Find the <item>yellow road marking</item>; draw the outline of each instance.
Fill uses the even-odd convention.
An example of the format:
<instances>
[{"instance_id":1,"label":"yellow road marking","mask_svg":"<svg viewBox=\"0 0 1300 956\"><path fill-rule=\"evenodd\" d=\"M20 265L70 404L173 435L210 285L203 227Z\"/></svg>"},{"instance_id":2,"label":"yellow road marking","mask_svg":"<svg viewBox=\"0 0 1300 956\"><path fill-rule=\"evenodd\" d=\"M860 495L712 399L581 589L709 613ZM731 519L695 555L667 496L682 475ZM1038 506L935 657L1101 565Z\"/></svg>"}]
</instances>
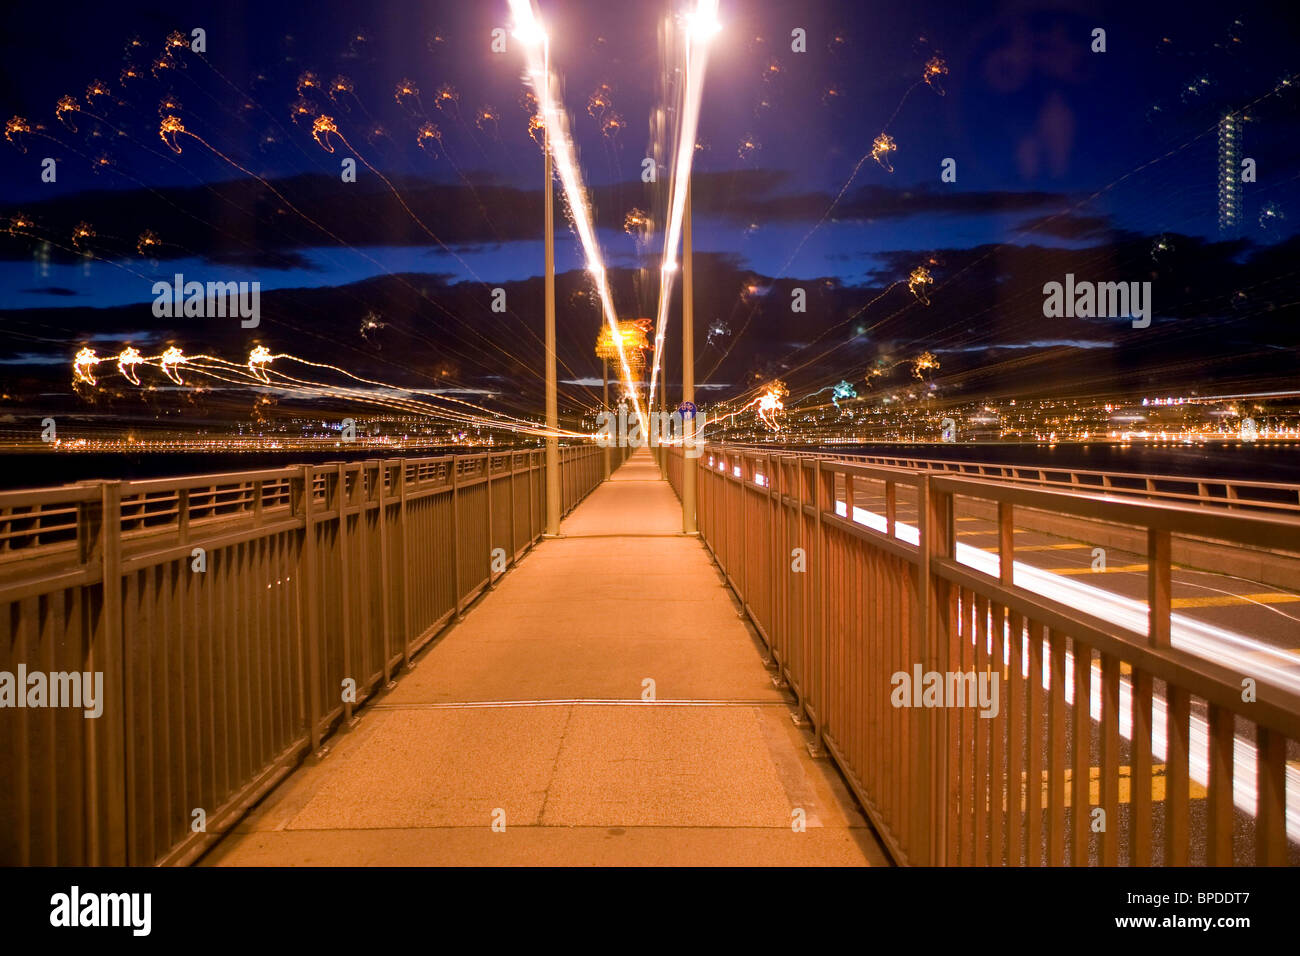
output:
<instances>
[{"instance_id":1,"label":"yellow road marking","mask_svg":"<svg viewBox=\"0 0 1300 956\"><path fill-rule=\"evenodd\" d=\"M1017 546L1014 549L1015 553L1059 550L1080 549L1089 547L1088 545L1079 543L1066 543L1062 544L1052 544ZM999 549L993 545L989 547L982 547L978 549L988 552L995 552Z\"/></svg>"},{"instance_id":2,"label":"yellow road marking","mask_svg":"<svg viewBox=\"0 0 1300 956\"><path fill-rule=\"evenodd\" d=\"M1166 797L1166 764L1152 765L1151 786L1153 803L1163 802ZM1131 766L1119 766L1118 803L1123 804L1131 803ZM1100 767L1089 767L1089 804L1095 806L1100 806ZM1070 807L1072 799L1072 767L1064 771L1064 806ZM1049 770L1042 772L1040 807L1049 807ZM1206 788L1189 777L1189 798L1194 800L1207 798ZM1026 785L1021 801L1021 811L1027 810L1027 789L1028 773L1022 772L1022 780ZM1003 809L1006 812L1007 802L1004 794Z\"/></svg>"},{"instance_id":3,"label":"yellow road marking","mask_svg":"<svg viewBox=\"0 0 1300 956\"><path fill-rule=\"evenodd\" d=\"M1266 592L1238 595L1214 595L1198 597L1174 598L1171 605L1175 608L1194 608L1236 606L1254 603L1269 604L1291 603L1300 601L1300 594L1281 592Z\"/></svg>"},{"instance_id":4,"label":"yellow road marking","mask_svg":"<svg viewBox=\"0 0 1300 956\"><path fill-rule=\"evenodd\" d=\"M1095 570L1091 567L1076 567L1061 569L1045 569L1054 574L1067 575L1114 573L1146 571L1147 565L1143 564L1121 565L1108 566L1103 569Z\"/></svg>"}]
</instances>

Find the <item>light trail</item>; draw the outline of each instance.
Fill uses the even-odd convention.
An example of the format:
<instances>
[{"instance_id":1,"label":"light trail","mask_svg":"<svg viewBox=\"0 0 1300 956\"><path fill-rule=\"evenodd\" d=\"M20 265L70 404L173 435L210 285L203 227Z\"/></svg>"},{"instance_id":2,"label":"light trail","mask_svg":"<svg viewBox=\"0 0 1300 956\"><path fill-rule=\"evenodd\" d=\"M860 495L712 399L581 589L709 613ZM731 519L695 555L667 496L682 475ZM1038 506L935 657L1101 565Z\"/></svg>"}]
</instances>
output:
<instances>
[{"instance_id":1,"label":"light trail","mask_svg":"<svg viewBox=\"0 0 1300 956\"><path fill-rule=\"evenodd\" d=\"M786 408L780 400L790 394L782 382L775 382L768 386L763 393L736 410L708 421L699 427L698 435L702 438L708 426L716 426L725 421L741 414L751 408L756 408L756 415L771 431L780 431L780 426L775 416Z\"/></svg>"},{"instance_id":2,"label":"light trail","mask_svg":"<svg viewBox=\"0 0 1300 956\"><path fill-rule=\"evenodd\" d=\"M650 435L650 424L640 402L619 331L618 319L593 225L592 214L575 156L566 113L553 97L553 86L549 66L549 42L534 8L532 0L510 0L515 35L525 52L527 79L538 99L556 172L561 181L576 230L587 258L587 268L597 286L603 313L616 349L624 386L631 398L635 412L645 435Z\"/></svg>"},{"instance_id":3,"label":"light trail","mask_svg":"<svg viewBox=\"0 0 1300 956\"><path fill-rule=\"evenodd\" d=\"M159 128L159 137L175 154L182 154L182 149L178 137L184 135L193 138L216 156L242 173L258 181L281 200L294 213L342 247L349 249L388 275L393 276L402 284L460 325L465 326L478 338L508 358L518 361L517 357L464 322L461 318L401 276L396 275L371 255L350 245L333 232L303 212L269 182L229 157L198 134L187 129L182 119L171 113L162 118ZM338 136L360 161L382 179L409 214L446 251L452 255L487 289L487 284L458 256L445 246L413 213L389 180L363 158L338 130L331 117L322 117L313 127L312 135L315 141L328 151L334 152L327 139L330 132ZM537 377L542 376L525 363L521 363Z\"/></svg>"},{"instance_id":4,"label":"light trail","mask_svg":"<svg viewBox=\"0 0 1300 956\"><path fill-rule=\"evenodd\" d=\"M128 346L117 356L117 371L135 386L143 386L136 369L141 366L156 368L177 385L186 386L180 375L181 367L240 387L308 393L393 408L465 425L475 425L543 437L553 437L585 441L594 439L594 434L560 429L552 430L534 422L489 409L463 399L422 389L409 388L362 377L338 366L313 361L286 353L273 353L263 345L251 350L245 363L233 362L218 356L203 354L188 356L173 344L159 356L143 356L137 349ZM361 388L335 385L299 378L273 368L271 362L285 360L337 373L386 394L376 394ZM91 348L82 348L73 359L74 382L97 386L93 370L100 362L111 361L111 357L100 357ZM437 406L424 399L432 399L484 413L480 415Z\"/></svg>"},{"instance_id":5,"label":"light trail","mask_svg":"<svg viewBox=\"0 0 1300 956\"><path fill-rule=\"evenodd\" d=\"M694 10L686 16L684 77L685 83L677 108L676 155L670 177L670 204L661 269L660 290L648 401L653 402L664 347L673 280L677 270L676 256L682 230L687 194L690 182L704 82L711 39L720 28L717 20L718 0L697 0Z\"/></svg>"},{"instance_id":6,"label":"light trail","mask_svg":"<svg viewBox=\"0 0 1300 956\"><path fill-rule=\"evenodd\" d=\"M499 419L512 421L526 427L535 428L535 423L501 412L494 412L490 409L467 401L440 394L433 395L426 390L412 389L393 385L385 382L364 378L337 366L309 360L287 353L268 356L258 354L255 348L254 353L250 353L249 364L254 364L254 354L257 354L258 363L265 369L267 363L274 358L282 358L312 367L336 372L363 384L385 389L415 394L431 395L439 400L457 404L482 412L493 418L481 420L485 423L490 421L499 425ZM562 437L588 437L585 433L571 432L560 429L555 433Z\"/></svg>"},{"instance_id":7,"label":"light trail","mask_svg":"<svg viewBox=\"0 0 1300 956\"><path fill-rule=\"evenodd\" d=\"M348 397L379 404L387 404L451 421L531 434L584 440L593 438L591 434L560 429L552 431L527 420L497 412L464 400L445 395L364 378L337 366L308 360L288 353L273 354L260 346L251 350L246 367L209 354L189 358L190 364L200 359L217 363L224 368L267 385L280 385L284 382L337 397ZM277 359L284 359L313 367L337 372L359 383L394 393L425 396L485 413L486 417L444 409L418 399L397 397L377 398L356 387L328 385L299 378L271 368L270 363Z\"/></svg>"}]
</instances>

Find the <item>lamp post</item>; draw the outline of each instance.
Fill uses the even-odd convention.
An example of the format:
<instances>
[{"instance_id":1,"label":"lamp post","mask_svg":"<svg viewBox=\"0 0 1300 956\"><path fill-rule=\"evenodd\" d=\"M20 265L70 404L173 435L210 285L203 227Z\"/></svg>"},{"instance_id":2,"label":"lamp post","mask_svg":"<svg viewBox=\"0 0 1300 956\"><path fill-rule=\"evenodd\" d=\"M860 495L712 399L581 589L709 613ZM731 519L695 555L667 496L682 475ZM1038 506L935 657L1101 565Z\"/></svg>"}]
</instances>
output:
<instances>
[{"instance_id":1,"label":"lamp post","mask_svg":"<svg viewBox=\"0 0 1300 956\"><path fill-rule=\"evenodd\" d=\"M683 358L682 402L694 404L693 275L691 163L687 162L682 228ZM686 453L695 443L697 420L696 414L683 412L682 528L685 534L698 534L697 515L697 479L696 458L688 457ZM693 42L699 41L703 61L698 66L702 74L707 58L708 45L721 28L717 20L717 0L698 0L695 12L688 18L689 30L687 38L686 75L687 91L691 90L691 73L697 66L692 60ZM695 127L691 124L692 141ZM688 147L693 150L695 143L691 142Z\"/></svg>"},{"instance_id":2,"label":"lamp post","mask_svg":"<svg viewBox=\"0 0 1300 956\"><path fill-rule=\"evenodd\" d=\"M667 478L668 447L660 442L657 455L662 477ZM661 413L667 411L666 388L666 374L661 376L659 384L660 388L659 406ZM663 422L662 416L655 421Z\"/></svg>"},{"instance_id":3,"label":"lamp post","mask_svg":"<svg viewBox=\"0 0 1300 956\"><path fill-rule=\"evenodd\" d=\"M602 398L604 410L608 413L610 411L608 397L608 359L602 358L603 378L603 394ZM603 475L605 479L609 478L611 473L610 460L610 449L608 443L603 447Z\"/></svg>"},{"instance_id":4,"label":"lamp post","mask_svg":"<svg viewBox=\"0 0 1300 956\"><path fill-rule=\"evenodd\" d=\"M546 536L559 536L562 507L560 497L556 349L555 281L552 166L553 162L550 147L550 123L544 123L544 272L546 425L548 432L545 442L546 503ZM544 102L550 104L549 38L542 36L545 79Z\"/></svg>"},{"instance_id":5,"label":"lamp post","mask_svg":"<svg viewBox=\"0 0 1300 956\"><path fill-rule=\"evenodd\" d=\"M692 224L691 185L688 179L686 188L683 224L683 248L682 269L683 315L682 329L683 339L682 404L694 403L693 299ZM694 444L696 415L683 412L683 449L681 486L682 518L683 534L697 534L696 484L697 478L695 462L687 453Z\"/></svg>"}]
</instances>

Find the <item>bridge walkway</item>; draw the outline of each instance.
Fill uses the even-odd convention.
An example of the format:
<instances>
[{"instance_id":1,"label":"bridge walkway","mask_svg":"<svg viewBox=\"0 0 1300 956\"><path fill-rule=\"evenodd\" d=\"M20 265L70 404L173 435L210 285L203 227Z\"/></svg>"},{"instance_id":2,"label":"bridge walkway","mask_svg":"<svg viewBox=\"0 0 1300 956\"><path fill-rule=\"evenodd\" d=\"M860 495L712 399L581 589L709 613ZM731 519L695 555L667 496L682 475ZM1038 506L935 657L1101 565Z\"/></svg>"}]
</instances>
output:
<instances>
[{"instance_id":1,"label":"bridge walkway","mask_svg":"<svg viewBox=\"0 0 1300 956\"><path fill-rule=\"evenodd\" d=\"M808 756L805 732L791 723L787 694L774 686L756 640L700 541L680 534L680 504L644 449L629 459L562 523L560 538L543 541L422 655L389 692L361 711L355 728L332 739L329 753L292 774L203 860L209 865L887 865L887 858L831 763Z\"/></svg>"}]
</instances>

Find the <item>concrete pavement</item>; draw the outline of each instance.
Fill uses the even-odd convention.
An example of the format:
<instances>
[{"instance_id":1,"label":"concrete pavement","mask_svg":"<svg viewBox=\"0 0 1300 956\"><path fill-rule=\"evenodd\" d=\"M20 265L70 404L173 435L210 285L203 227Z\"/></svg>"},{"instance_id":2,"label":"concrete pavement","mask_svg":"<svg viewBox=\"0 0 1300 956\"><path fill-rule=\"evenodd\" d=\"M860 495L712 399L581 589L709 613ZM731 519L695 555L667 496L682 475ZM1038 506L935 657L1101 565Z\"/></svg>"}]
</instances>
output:
<instances>
[{"instance_id":1,"label":"concrete pavement","mask_svg":"<svg viewBox=\"0 0 1300 956\"><path fill-rule=\"evenodd\" d=\"M774 688L755 641L699 540L680 534L680 504L644 450L631 458L564 521L559 538L542 542L427 651L392 691L362 711L359 727L335 739L326 759L300 769L267 797L203 862L220 865L886 865L886 857L830 762L810 759L782 692Z\"/></svg>"}]
</instances>

